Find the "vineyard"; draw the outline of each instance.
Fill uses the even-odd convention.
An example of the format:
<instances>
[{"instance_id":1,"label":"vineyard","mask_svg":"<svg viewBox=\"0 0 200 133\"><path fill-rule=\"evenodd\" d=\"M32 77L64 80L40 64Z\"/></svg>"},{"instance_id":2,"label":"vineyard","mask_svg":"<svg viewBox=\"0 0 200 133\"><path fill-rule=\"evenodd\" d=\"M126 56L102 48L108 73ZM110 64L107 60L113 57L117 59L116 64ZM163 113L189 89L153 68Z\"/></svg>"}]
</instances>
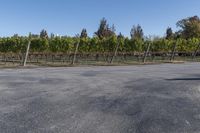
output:
<instances>
[{"instance_id":1,"label":"vineyard","mask_svg":"<svg viewBox=\"0 0 200 133\"><path fill-rule=\"evenodd\" d=\"M23 63L28 42L30 41L30 48L27 60L27 64L44 65L68 65L75 64L86 65L90 65L127 64L131 64L149 62L166 62L174 60L189 61L198 61L199 51L198 53L199 45L199 39L195 38L186 40L186 39L169 40L167 39L159 39L151 41L147 40L134 40L126 38L113 37L107 38L101 40L97 38L81 38L83 39L66 37L44 38L34 38L30 40L29 38L20 37L2 38L0 40L0 57L1 65L11 64L20 65Z\"/></svg>"}]
</instances>

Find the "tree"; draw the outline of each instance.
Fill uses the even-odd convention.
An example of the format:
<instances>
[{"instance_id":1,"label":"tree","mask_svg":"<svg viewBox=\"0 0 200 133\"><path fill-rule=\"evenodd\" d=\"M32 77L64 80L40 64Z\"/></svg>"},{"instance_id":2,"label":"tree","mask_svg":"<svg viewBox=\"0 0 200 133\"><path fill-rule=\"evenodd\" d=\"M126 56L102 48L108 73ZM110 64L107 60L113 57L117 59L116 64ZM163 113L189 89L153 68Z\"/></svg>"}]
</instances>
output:
<instances>
[{"instance_id":1,"label":"tree","mask_svg":"<svg viewBox=\"0 0 200 133\"><path fill-rule=\"evenodd\" d=\"M115 26L114 25L111 27L110 28L108 23L107 25L107 21L104 17L100 22L99 28L98 29L96 33L95 31L95 35L99 37L101 39L105 37L105 38L110 37L114 35L115 35Z\"/></svg>"},{"instance_id":2,"label":"tree","mask_svg":"<svg viewBox=\"0 0 200 133\"><path fill-rule=\"evenodd\" d=\"M166 39L172 39L174 35L173 36L173 32L172 28L168 27L166 31Z\"/></svg>"},{"instance_id":3,"label":"tree","mask_svg":"<svg viewBox=\"0 0 200 133\"><path fill-rule=\"evenodd\" d=\"M18 38L20 36L18 34L14 34L13 37Z\"/></svg>"},{"instance_id":4,"label":"tree","mask_svg":"<svg viewBox=\"0 0 200 133\"><path fill-rule=\"evenodd\" d=\"M124 38L124 37L121 32L120 32L118 36L116 37L119 38Z\"/></svg>"},{"instance_id":5,"label":"tree","mask_svg":"<svg viewBox=\"0 0 200 133\"><path fill-rule=\"evenodd\" d=\"M46 30L43 29L40 33L40 38L48 38L48 34Z\"/></svg>"},{"instance_id":6,"label":"tree","mask_svg":"<svg viewBox=\"0 0 200 133\"><path fill-rule=\"evenodd\" d=\"M31 37L34 38L40 38L40 36L36 34L31 34Z\"/></svg>"},{"instance_id":7,"label":"tree","mask_svg":"<svg viewBox=\"0 0 200 133\"><path fill-rule=\"evenodd\" d=\"M88 36L86 28L85 30L84 28L81 32L80 38L87 38Z\"/></svg>"},{"instance_id":8,"label":"tree","mask_svg":"<svg viewBox=\"0 0 200 133\"><path fill-rule=\"evenodd\" d=\"M189 17L185 19L183 19L177 22L177 26L181 28L181 31L180 31L183 38L189 39L190 38L195 38L193 37L199 38L200 36L200 18L197 16L192 16L194 17Z\"/></svg>"},{"instance_id":9,"label":"tree","mask_svg":"<svg viewBox=\"0 0 200 133\"><path fill-rule=\"evenodd\" d=\"M50 35L51 40L52 39L56 36L52 33Z\"/></svg>"},{"instance_id":10,"label":"tree","mask_svg":"<svg viewBox=\"0 0 200 133\"><path fill-rule=\"evenodd\" d=\"M122 34L121 31L117 37L117 38L119 45L119 49L118 47L119 50L117 51L123 51L124 50L125 38Z\"/></svg>"},{"instance_id":11,"label":"tree","mask_svg":"<svg viewBox=\"0 0 200 133\"><path fill-rule=\"evenodd\" d=\"M138 24L137 26L133 26L133 28L132 28L130 33L131 37L133 40L136 39L144 39L144 35L142 27Z\"/></svg>"}]
</instances>

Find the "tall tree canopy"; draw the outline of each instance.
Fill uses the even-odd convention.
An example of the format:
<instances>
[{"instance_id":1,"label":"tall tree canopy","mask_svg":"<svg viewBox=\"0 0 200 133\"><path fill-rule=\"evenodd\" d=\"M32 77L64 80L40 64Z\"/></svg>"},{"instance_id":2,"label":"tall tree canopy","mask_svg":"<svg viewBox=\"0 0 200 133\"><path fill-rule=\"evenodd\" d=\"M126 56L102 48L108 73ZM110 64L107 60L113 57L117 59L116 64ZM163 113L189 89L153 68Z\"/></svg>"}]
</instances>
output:
<instances>
[{"instance_id":1,"label":"tall tree canopy","mask_svg":"<svg viewBox=\"0 0 200 133\"><path fill-rule=\"evenodd\" d=\"M143 39L144 37L144 35L142 27L138 24L137 26L133 26L133 28L132 28L130 33L131 37L131 39Z\"/></svg>"},{"instance_id":2,"label":"tall tree canopy","mask_svg":"<svg viewBox=\"0 0 200 133\"><path fill-rule=\"evenodd\" d=\"M196 38L200 37L200 18L197 16L192 16L194 17L189 17L185 19L183 19L177 22L177 26L181 28L181 33L182 37L187 39L196 37Z\"/></svg>"},{"instance_id":3,"label":"tall tree canopy","mask_svg":"<svg viewBox=\"0 0 200 133\"><path fill-rule=\"evenodd\" d=\"M84 28L81 32L80 38L87 38L88 36L86 28L85 30Z\"/></svg>"},{"instance_id":4,"label":"tall tree canopy","mask_svg":"<svg viewBox=\"0 0 200 133\"><path fill-rule=\"evenodd\" d=\"M40 33L40 38L48 38L48 34L46 30L43 29Z\"/></svg>"},{"instance_id":5,"label":"tall tree canopy","mask_svg":"<svg viewBox=\"0 0 200 133\"><path fill-rule=\"evenodd\" d=\"M100 22L99 28L98 29L96 33L95 31L95 35L99 37L101 39L105 37L105 38L115 35L115 29L114 25L111 27L110 28L108 23L107 25L107 21L104 17Z\"/></svg>"},{"instance_id":6,"label":"tall tree canopy","mask_svg":"<svg viewBox=\"0 0 200 133\"><path fill-rule=\"evenodd\" d=\"M168 27L166 31L166 39L172 39L174 35L173 32L172 28Z\"/></svg>"}]
</instances>

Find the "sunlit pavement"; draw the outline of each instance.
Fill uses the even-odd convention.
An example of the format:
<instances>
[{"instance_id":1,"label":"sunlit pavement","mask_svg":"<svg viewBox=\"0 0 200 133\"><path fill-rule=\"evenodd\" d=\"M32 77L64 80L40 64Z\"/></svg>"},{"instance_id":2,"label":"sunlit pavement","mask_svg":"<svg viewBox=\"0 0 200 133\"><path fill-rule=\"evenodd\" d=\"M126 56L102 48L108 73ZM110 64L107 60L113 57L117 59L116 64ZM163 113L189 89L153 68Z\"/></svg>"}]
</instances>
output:
<instances>
[{"instance_id":1,"label":"sunlit pavement","mask_svg":"<svg viewBox=\"0 0 200 133\"><path fill-rule=\"evenodd\" d=\"M136 66L104 67L85 67L63 68L46 68L24 69L0 69L0 132L3 133L130 133L200 133L200 63L186 63L184 64L166 64L158 65Z\"/></svg>"}]
</instances>

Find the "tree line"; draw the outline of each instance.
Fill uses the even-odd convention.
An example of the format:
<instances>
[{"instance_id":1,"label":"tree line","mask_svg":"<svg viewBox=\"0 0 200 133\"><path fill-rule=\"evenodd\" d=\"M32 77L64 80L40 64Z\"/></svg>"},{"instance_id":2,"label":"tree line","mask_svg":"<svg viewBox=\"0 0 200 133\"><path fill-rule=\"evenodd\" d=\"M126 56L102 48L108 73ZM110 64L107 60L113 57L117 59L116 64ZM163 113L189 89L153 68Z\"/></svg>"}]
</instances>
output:
<instances>
[{"instance_id":1,"label":"tree line","mask_svg":"<svg viewBox=\"0 0 200 133\"><path fill-rule=\"evenodd\" d=\"M150 42L151 46L151 51L156 52L171 52L175 43L177 47L177 51L186 52L193 52L199 46L200 40L200 19L197 15L192 17L188 17L177 22L177 26L180 30L173 32L172 28L168 27L166 30L166 35L162 37L147 37L144 35L142 27L139 25L134 25L130 31L130 37L125 37L120 32L117 36L114 24L110 26L104 17L100 22L99 27L95 33L93 37L89 37L86 29L83 29L80 34L73 37L67 36L56 36L53 34L48 34L46 30L42 30L39 35L31 34L28 36L20 36L16 34L11 37L0 37L0 53L19 53L24 52L29 41L31 41L31 45L30 52L63 53L69 53L73 52L77 44L79 44L78 51L80 53L98 53L113 52L117 45L119 52L144 52Z\"/></svg>"}]
</instances>

